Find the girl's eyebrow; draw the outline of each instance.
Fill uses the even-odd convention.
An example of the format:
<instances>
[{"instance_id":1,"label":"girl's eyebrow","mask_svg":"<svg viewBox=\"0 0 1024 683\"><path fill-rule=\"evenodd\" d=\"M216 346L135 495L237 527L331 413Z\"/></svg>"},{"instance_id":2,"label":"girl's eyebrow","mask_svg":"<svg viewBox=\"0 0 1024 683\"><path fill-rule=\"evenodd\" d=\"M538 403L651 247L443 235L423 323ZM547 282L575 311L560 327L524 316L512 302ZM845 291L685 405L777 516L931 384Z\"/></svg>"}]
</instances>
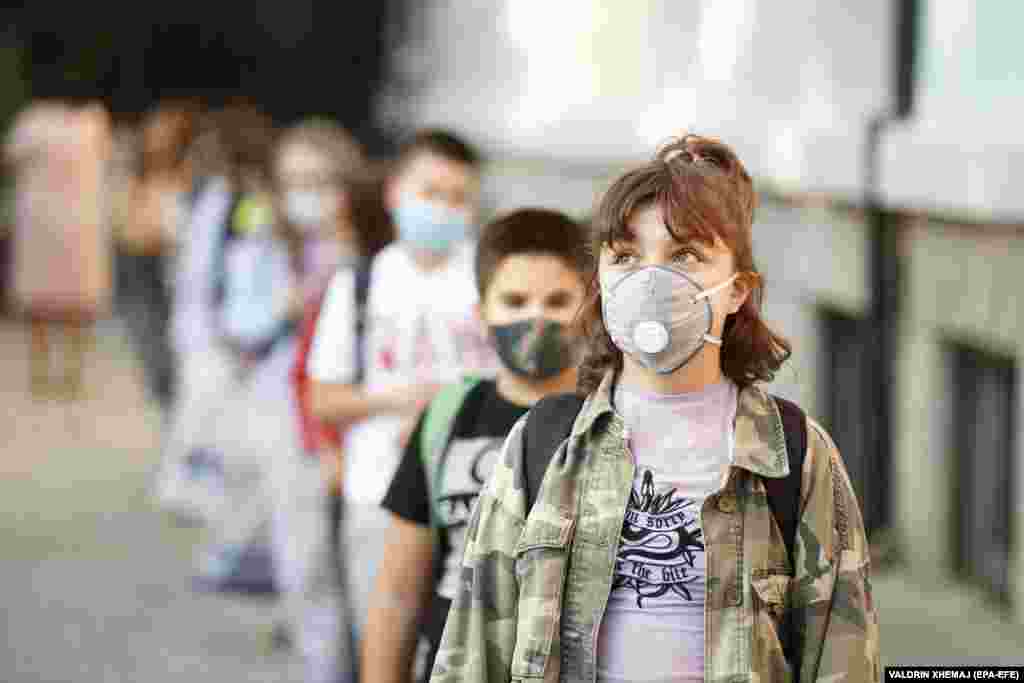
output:
<instances>
[{"instance_id":1,"label":"girl's eyebrow","mask_svg":"<svg viewBox=\"0 0 1024 683\"><path fill-rule=\"evenodd\" d=\"M606 244L610 246L619 243L630 243L636 241L636 233L628 223L624 223L617 226L610 231Z\"/></svg>"}]
</instances>

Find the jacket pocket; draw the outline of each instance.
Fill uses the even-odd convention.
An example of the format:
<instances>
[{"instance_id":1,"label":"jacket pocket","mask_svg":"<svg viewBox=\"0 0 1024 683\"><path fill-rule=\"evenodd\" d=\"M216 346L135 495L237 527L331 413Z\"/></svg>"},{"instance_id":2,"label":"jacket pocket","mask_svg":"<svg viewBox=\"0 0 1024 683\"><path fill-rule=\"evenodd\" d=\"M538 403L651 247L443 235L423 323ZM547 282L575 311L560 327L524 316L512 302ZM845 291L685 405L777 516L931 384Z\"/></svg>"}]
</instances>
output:
<instances>
[{"instance_id":1,"label":"jacket pocket","mask_svg":"<svg viewBox=\"0 0 1024 683\"><path fill-rule=\"evenodd\" d=\"M574 520L565 516L544 514L550 510L537 507L529 516L515 550L516 575L519 583L519 594L515 646L511 668L512 678L543 678L548 670L555 635L560 625L562 594L567 572Z\"/></svg>"},{"instance_id":2,"label":"jacket pocket","mask_svg":"<svg viewBox=\"0 0 1024 683\"><path fill-rule=\"evenodd\" d=\"M783 573L770 573L762 575L755 575L752 579L752 600L753 620L751 637L753 670L764 672L766 677L761 680L776 681L786 681L792 678L792 669L785 656L783 645L784 616L790 607L790 584L793 578Z\"/></svg>"}]
</instances>

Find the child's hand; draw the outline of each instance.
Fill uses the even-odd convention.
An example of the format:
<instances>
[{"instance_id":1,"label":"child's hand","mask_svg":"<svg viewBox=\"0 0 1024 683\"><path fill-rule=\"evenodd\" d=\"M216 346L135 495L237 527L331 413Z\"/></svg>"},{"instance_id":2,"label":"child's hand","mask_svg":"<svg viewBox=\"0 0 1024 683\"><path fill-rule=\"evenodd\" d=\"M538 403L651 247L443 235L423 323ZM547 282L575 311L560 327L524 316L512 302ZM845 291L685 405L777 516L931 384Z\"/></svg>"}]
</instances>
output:
<instances>
[{"instance_id":1,"label":"child's hand","mask_svg":"<svg viewBox=\"0 0 1024 683\"><path fill-rule=\"evenodd\" d=\"M408 415L412 414L416 415L424 410L437 393L442 385L437 383L417 383L408 385L399 386L389 390L382 394L383 401L389 412Z\"/></svg>"},{"instance_id":2,"label":"child's hand","mask_svg":"<svg viewBox=\"0 0 1024 683\"><path fill-rule=\"evenodd\" d=\"M287 314L289 318L294 319L301 318L305 310L305 295L304 291L301 287L295 286L289 289L287 301Z\"/></svg>"},{"instance_id":3,"label":"child's hand","mask_svg":"<svg viewBox=\"0 0 1024 683\"><path fill-rule=\"evenodd\" d=\"M329 492L338 492L342 491L343 481L343 457L341 448L334 446L326 446L321 453L321 472Z\"/></svg>"},{"instance_id":4,"label":"child's hand","mask_svg":"<svg viewBox=\"0 0 1024 683\"><path fill-rule=\"evenodd\" d=\"M398 446L403 451L405 450L415 428L416 420L410 420L405 423L400 432L398 439Z\"/></svg>"},{"instance_id":5,"label":"child's hand","mask_svg":"<svg viewBox=\"0 0 1024 683\"><path fill-rule=\"evenodd\" d=\"M441 383L424 383L411 385L409 389L408 396L409 404L412 412L419 415L430 403L442 387Z\"/></svg>"}]
</instances>

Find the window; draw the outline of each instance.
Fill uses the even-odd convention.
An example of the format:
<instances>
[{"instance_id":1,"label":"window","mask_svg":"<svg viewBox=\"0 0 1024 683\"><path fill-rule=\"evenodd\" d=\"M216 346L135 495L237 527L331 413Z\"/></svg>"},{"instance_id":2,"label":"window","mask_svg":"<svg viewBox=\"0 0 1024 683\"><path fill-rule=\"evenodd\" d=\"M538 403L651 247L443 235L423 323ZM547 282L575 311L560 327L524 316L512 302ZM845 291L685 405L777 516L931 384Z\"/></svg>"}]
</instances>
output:
<instances>
[{"instance_id":1,"label":"window","mask_svg":"<svg viewBox=\"0 0 1024 683\"><path fill-rule=\"evenodd\" d=\"M1010 594L1010 561L1013 505L1016 493L1012 484L1014 473L1013 459L1016 424L1016 368L1012 361L956 344L953 348L953 363L956 416L952 422L953 440L956 455L953 482L955 568L964 579L987 588L1001 602L1008 603Z\"/></svg>"},{"instance_id":2,"label":"window","mask_svg":"<svg viewBox=\"0 0 1024 683\"><path fill-rule=\"evenodd\" d=\"M867 345L869 320L826 309L822 313L824 336L824 364L820 393L824 398L824 424L839 448L858 497L868 534L887 526L889 521L889 491L891 470L884 454L877 452L873 445L875 417L873 409L875 385L871 354Z\"/></svg>"}]
</instances>

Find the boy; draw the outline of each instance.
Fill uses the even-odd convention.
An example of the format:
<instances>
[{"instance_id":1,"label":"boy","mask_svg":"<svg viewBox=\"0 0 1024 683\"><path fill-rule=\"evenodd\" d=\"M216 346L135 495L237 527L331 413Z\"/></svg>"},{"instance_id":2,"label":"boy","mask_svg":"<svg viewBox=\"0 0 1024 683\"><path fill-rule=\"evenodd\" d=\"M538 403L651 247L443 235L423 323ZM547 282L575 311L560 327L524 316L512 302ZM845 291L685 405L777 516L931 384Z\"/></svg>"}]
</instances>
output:
<instances>
[{"instance_id":1,"label":"boy","mask_svg":"<svg viewBox=\"0 0 1024 683\"><path fill-rule=\"evenodd\" d=\"M416 134L400 151L395 170L386 187L385 200L398 232L398 240L381 251L373 260L365 286L352 271L340 271L329 285L308 364L312 412L321 420L349 425L344 444L345 472L342 486L345 502L343 544L353 551L345 553L352 612L357 632L365 614L365 600L371 590L372 572L383 548L382 538L388 518L379 505L400 459L402 446L417 412L432 398L440 383L452 381L468 370L492 374L497 363L476 319L477 294L473 285L473 248L468 232L478 210L480 157L469 145L447 131L427 130ZM360 285L366 290L361 335L352 302L361 299Z\"/></svg>"},{"instance_id":2,"label":"boy","mask_svg":"<svg viewBox=\"0 0 1024 683\"><path fill-rule=\"evenodd\" d=\"M498 219L484 229L477 252L477 285L481 301L480 314L502 363L494 380L469 380L444 388L420 419L406 447L401 464L382 505L391 513L391 525L373 596L362 651L361 680L377 683L408 682L418 631L429 646L423 674L428 675L458 583L469 513L508 432L532 404L547 394L573 391L576 379L578 334L573 323L584 299L585 228L554 210L524 209Z\"/></svg>"}]
</instances>

